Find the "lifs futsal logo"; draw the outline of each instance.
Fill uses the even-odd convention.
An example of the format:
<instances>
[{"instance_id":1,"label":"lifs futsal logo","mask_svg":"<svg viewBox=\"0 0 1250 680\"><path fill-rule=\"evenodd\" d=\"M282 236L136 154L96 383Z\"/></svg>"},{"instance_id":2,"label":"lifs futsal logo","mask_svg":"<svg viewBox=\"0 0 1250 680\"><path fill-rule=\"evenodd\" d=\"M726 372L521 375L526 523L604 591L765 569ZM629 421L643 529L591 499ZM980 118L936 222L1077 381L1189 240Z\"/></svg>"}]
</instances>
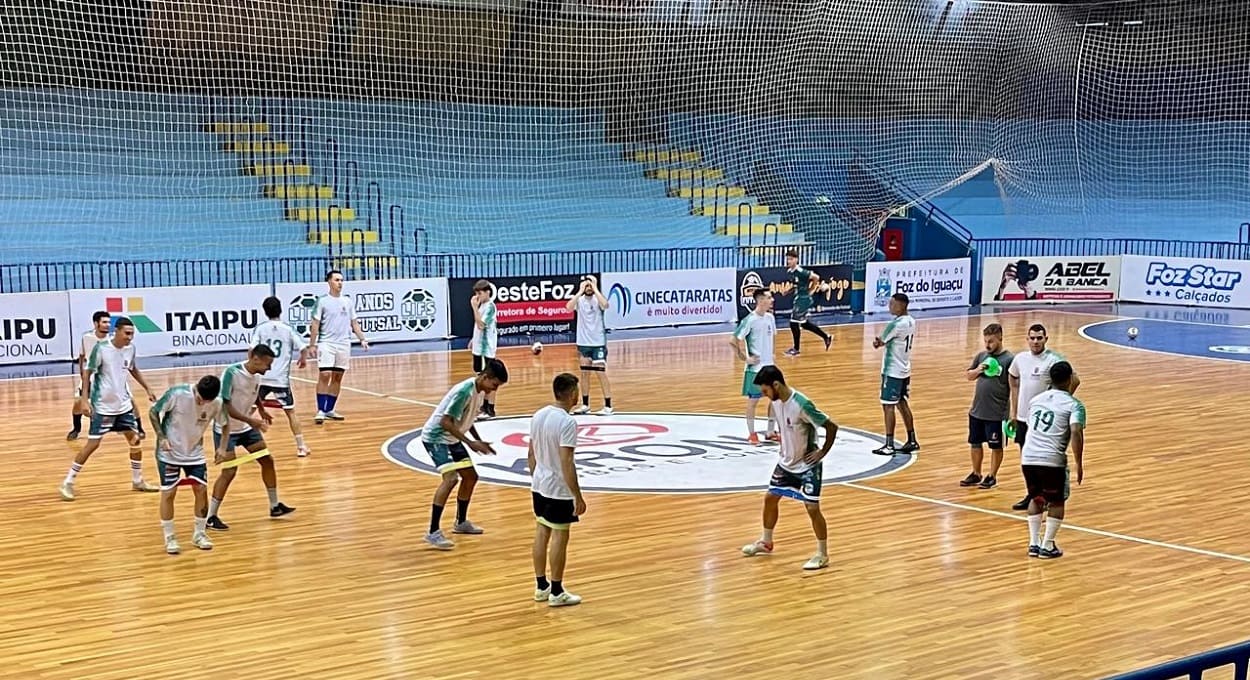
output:
<instances>
[{"instance_id":1,"label":"lifs futsal logo","mask_svg":"<svg viewBox=\"0 0 1250 680\"><path fill-rule=\"evenodd\" d=\"M778 459L776 447L758 447L747 441L743 418L725 415L640 413L579 417L576 461L583 490L649 493L718 493L766 489ZM527 488L531 480L527 467L530 418L520 417L479 422L475 426L483 439L493 443L498 455L473 458L478 473L485 482ZM823 464L824 484L866 479L890 473L909 465L914 458L901 454L886 459L872 453L884 440L876 435L843 427ZM432 475L438 474L420 441L420 429L395 435L382 446L383 455L394 463Z\"/></svg>"}]
</instances>

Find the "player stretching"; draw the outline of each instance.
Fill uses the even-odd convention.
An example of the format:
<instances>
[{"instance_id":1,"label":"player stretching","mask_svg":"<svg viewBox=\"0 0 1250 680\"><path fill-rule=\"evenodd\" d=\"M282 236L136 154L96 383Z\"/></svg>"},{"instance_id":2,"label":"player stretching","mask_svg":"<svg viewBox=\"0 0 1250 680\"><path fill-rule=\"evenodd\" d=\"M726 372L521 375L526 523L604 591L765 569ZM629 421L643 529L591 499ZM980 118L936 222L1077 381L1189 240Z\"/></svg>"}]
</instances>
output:
<instances>
[{"instance_id":1,"label":"player stretching","mask_svg":"<svg viewBox=\"0 0 1250 680\"><path fill-rule=\"evenodd\" d=\"M497 309L492 297L493 286L489 281L482 279L475 283L470 303L474 317L474 327L470 346L473 359L473 370L476 375L482 373L489 360L495 358L498 340ZM496 417L495 403L496 397L493 391L485 396L485 400L481 403L479 417L484 420Z\"/></svg>"},{"instance_id":2,"label":"player stretching","mask_svg":"<svg viewBox=\"0 0 1250 680\"><path fill-rule=\"evenodd\" d=\"M820 276L816 273L799 266L799 256L797 251L791 250L785 253L787 276L794 288L794 299L789 323L793 341L793 347L784 353L789 356L800 356L801 330L805 329L815 334L823 340L826 352L830 347L833 338L817 325L809 320L812 303L811 291L820 285Z\"/></svg>"},{"instance_id":3,"label":"player stretching","mask_svg":"<svg viewBox=\"0 0 1250 680\"><path fill-rule=\"evenodd\" d=\"M72 413L72 429L65 435L68 441L76 440L81 435L81 422L84 411L81 407L82 385L85 381L84 375L87 369L87 364L95 345L108 339L110 324L110 314L106 311L97 311L92 315L93 329L82 336L80 350L77 360L79 371L76 382L75 397Z\"/></svg>"},{"instance_id":4,"label":"player stretching","mask_svg":"<svg viewBox=\"0 0 1250 680\"><path fill-rule=\"evenodd\" d=\"M349 366L351 337L353 333L359 341L362 349L367 351L369 346L356 317L351 297L342 295L343 274L336 270L331 270L325 275L329 293L318 298L311 322L309 346L309 356L318 359L319 376L316 391L318 408L313 422L321 425L327 418L341 421L345 418L336 411L336 404L340 393L343 376Z\"/></svg>"},{"instance_id":5,"label":"player stretching","mask_svg":"<svg viewBox=\"0 0 1250 680\"><path fill-rule=\"evenodd\" d=\"M499 359L485 359L482 372L457 384L443 398L422 429L420 440L443 479L434 494L430 526L424 541L439 549L449 550L456 545L446 537L440 527L442 513L452 491L461 482L457 498L457 510L453 533L466 534L481 534L485 531L468 520L467 511L478 477L466 447L482 454L495 454L489 443L482 441L474 426L484 399L509 381L507 369Z\"/></svg>"},{"instance_id":6,"label":"player stretching","mask_svg":"<svg viewBox=\"0 0 1250 680\"><path fill-rule=\"evenodd\" d=\"M1030 533L1029 556L1045 559L1059 558L1064 554L1054 540L1065 516L1065 504L1069 494L1067 450L1070 445L1076 464L1077 485L1083 482L1084 430L1086 423L1086 410L1084 404L1072 395L1074 374L1071 365L1065 361L1058 361L1048 370L1052 387L1033 399L1029 406L1029 431L1022 452L1022 468L1031 502L1028 508L1028 524ZM1047 511L1044 536L1042 532L1042 511Z\"/></svg>"},{"instance_id":7,"label":"player stretching","mask_svg":"<svg viewBox=\"0 0 1250 680\"><path fill-rule=\"evenodd\" d=\"M220 423L225 420L222 404L217 398L222 384L216 376L203 376L194 386L188 384L176 385L168 389L149 410L149 420L157 434L156 459L161 482L160 516L167 554L178 554L181 549L176 537L174 522L174 502L180 479L184 476L191 481L194 495L194 530L192 534L193 545L202 550L211 550L213 546L206 533L208 500L207 485L207 468L203 445L203 435L210 423Z\"/></svg>"},{"instance_id":8,"label":"player stretching","mask_svg":"<svg viewBox=\"0 0 1250 680\"><path fill-rule=\"evenodd\" d=\"M586 511L586 504L580 489L574 458L577 439L577 423L568 412L576 404L579 390L577 377L566 372L555 377L552 386L555 402L535 412L531 423L527 461L532 478L531 488L536 527L532 556L536 581L534 601L546 601L550 607L577 605L583 598L564 589L563 582L570 528ZM551 578L548 582L548 565Z\"/></svg>"},{"instance_id":9,"label":"player stretching","mask_svg":"<svg viewBox=\"0 0 1250 680\"><path fill-rule=\"evenodd\" d=\"M772 313L773 303L773 293L766 288L759 288L753 293L755 309L740 321L730 341L739 359L746 363L742 384L742 394L746 399L746 421L749 443L759 446L760 442L755 426L755 417L758 403L763 394L755 382L758 371L765 367L774 365L774 339L776 331L775 319ZM770 407L766 438L772 442L779 439L774 430Z\"/></svg>"},{"instance_id":10,"label":"player stretching","mask_svg":"<svg viewBox=\"0 0 1250 680\"><path fill-rule=\"evenodd\" d=\"M576 408L575 414L585 414L590 412L589 372L596 372L604 398L604 406L597 415L613 415L610 380L607 375L607 351L604 313L608 306L608 301L598 288L593 277L588 276L582 283L579 293L568 301L566 308L577 313L576 336L582 379L586 383L581 395L581 406Z\"/></svg>"},{"instance_id":11,"label":"player stretching","mask_svg":"<svg viewBox=\"0 0 1250 680\"><path fill-rule=\"evenodd\" d=\"M918 451L920 446L916 439L913 415L909 404L911 367L910 358L915 333L916 321L908 312L909 299L904 293L896 293L890 298L889 309L895 317L873 341L873 348L885 347L882 364L882 375L880 397L884 414L885 444L872 452L879 455L891 455ZM903 446L896 450L894 446L894 436L896 423L895 408L901 413L907 433L907 439Z\"/></svg>"},{"instance_id":12,"label":"player stretching","mask_svg":"<svg viewBox=\"0 0 1250 680\"><path fill-rule=\"evenodd\" d=\"M219 464L234 457L235 448L241 446L250 454L268 450L263 435L273 420L259 400L260 377L269 370L275 357L272 349L266 345L257 345L250 350L246 361L227 366L221 380L221 400L229 419L225 425L214 424L214 443L218 453L215 462ZM270 454L255 459L261 469L261 477L267 491L271 517L280 517L295 511L279 501L275 462ZM230 527L218 517L220 506L237 472L237 467L224 468L215 484L209 503L207 527L214 530L225 531ZM256 410L256 417L251 415L254 406Z\"/></svg>"},{"instance_id":13,"label":"player stretching","mask_svg":"<svg viewBox=\"0 0 1250 680\"><path fill-rule=\"evenodd\" d=\"M1027 331L1028 352L1016 353L1008 373L1010 387L1011 417L1015 418L1014 442L1022 449L1027 439L1029 406L1033 398L1050 388L1049 370L1055 363L1066 360L1060 353L1047 348L1048 333L1042 324L1032 324ZM1027 510L1032 499L1027 495L1011 507L1015 510ZM1075 392L1080 383L1079 375L1073 374L1070 392Z\"/></svg>"},{"instance_id":14,"label":"player stretching","mask_svg":"<svg viewBox=\"0 0 1250 680\"><path fill-rule=\"evenodd\" d=\"M111 341L97 343L93 348L82 378L80 405L82 412L91 416L88 441L75 458L59 490L64 501L75 500L74 484L78 474L92 454L99 448L103 436L109 432L122 432L129 445L129 454L132 477L132 489L144 492L154 492L160 490L142 479L142 451L128 379L131 375L144 389L150 401L155 401L155 396L137 366L135 349L132 344L135 328L129 317L119 317Z\"/></svg>"},{"instance_id":15,"label":"player stretching","mask_svg":"<svg viewBox=\"0 0 1250 680\"><path fill-rule=\"evenodd\" d=\"M782 372L775 366L767 366L758 371L755 382L770 401L770 409L781 430L779 461L772 474L763 509L763 532L759 540L742 548L742 552L747 556L771 554L773 550L773 532L778 520L780 498L784 496L802 501L810 518L817 541L817 553L802 566L806 571L828 567L827 525L819 504L822 484L822 461L833 445L838 427L805 396L786 385ZM825 438L823 445L817 449L817 427L824 428Z\"/></svg>"},{"instance_id":16,"label":"player stretching","mask_svg":"<svg viewBox=\"0 0 1250 680\"><path fill-rule=\"evenodd\" d=\"M300 335L280 320L282 309L280 299L268 296L261 304L268 320L258 325L251 336L249 346L264 344L274 351L275 357L270 370L263 375L260 382L259 398L268 408L282 408L297 446L297 457L305 457L312 451L305 443L301 427L295 413L295 401L290 382L290 373L293 355L298 355L297 368L305 368L308 346Z\"/></svg>"}]
</instances>

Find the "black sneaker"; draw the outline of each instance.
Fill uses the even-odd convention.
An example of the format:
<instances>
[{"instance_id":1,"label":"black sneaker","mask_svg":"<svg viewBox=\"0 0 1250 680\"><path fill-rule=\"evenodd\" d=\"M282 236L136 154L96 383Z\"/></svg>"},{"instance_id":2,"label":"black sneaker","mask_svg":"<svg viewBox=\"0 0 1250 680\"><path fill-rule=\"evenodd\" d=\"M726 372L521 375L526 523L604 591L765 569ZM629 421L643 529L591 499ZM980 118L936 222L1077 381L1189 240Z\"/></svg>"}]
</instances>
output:
<instances>
[{"instance_id":1,"label":"black sneaker","mask_svg":"<svg viewBox=\"0 0 1250 680\"><path fill-rule=\"evenodd\" d=\"M291 513L295 511L295 509L284 505L284 504L280 502L272 507L271 506L270 515L271 518L280 517Z\"/></svg>"},{"instance_id":2,"label":"black sneaker","mask_svg":"<svg viewBox=\"0 0 1250 680\"><path fill-rule=\"evenodd\" d=\"M824 340L825 351L829 350L833 341L832 336L827 336Z\"/></svg>"},{"instance_id":3,"label":"black sneaker","mask_svg":"<svg viewBox=\"0 0 1250 680\"><path fill-rule=\"evenodd\" d=\"M1026 496L1025 498L1018 502L1012 505L1012 509L1018 511L1027 511L1031 503L1031 498Z\"/></svg>"},{"instance_id":4,"label":"black sneaker","mask_svg":"<svg viewBox=\"0 0 1250 680\"><path fill-rule=\"evenodd\" d=\"M990 489L997 485L996 477L992 475L986 475L981 481L979 485L978 485L980 489Z\"/></svg>"},{"instance_id":5,"label":"black sneaker","mask_svg":"<svg viewBox=\"0 0 1250 680\"><path fill-rule=\"evenodd\" d=\"M1056 543L1052 548L1040 548L1037 556L1041 559L1055 559L1063 556L1063 552Z\"/></svg>"},{"instance_id":6,"label":"black sneaker","mask_svg":"<svg viewBox=\"0 0 1250 680\"><path fill-rule=\"evenodd\" d=\"M879 448L872 450L873 454L885 456L893 456L898 451L890 444L886 444Z\"/></svg>"},{"instance_id":7,"label":"black sneaker","mask_svg":"<svg viewBox=\"0 0 1250 680\"><path fill-rule=\"evenodd\" d=\"M905 442L898 452L905 453L911 453L919 451L921 448L920 444L914 440L910 440Z\"/></svg>"},{"instance_id":8,"label":"black sneaker","mask_svg":"<svg viewBox=\"0 0 1250 680\"><path fill-rule=\"evenodd\" d=\"M78 439L80 435L80 430L74 429L67 433L66 438L67 441L73 441Z\"/></svg>"},{"instance_id":9,"label":"black sneaker","mask_svg":"<svg viewBox=\"0 0 1250 680\"><path fill-rule=\"evenodd\" d=\"M1034 558L1039 557L1041 548L1037 545L1030 545L1028 548L1028 556Z\"/></svg>"},{"instance_id":10,"label":"black sneaker","mask_svg":"<svg viewBox=\"0 0 1250 680\"><path fill-rule=\"evenodd\" d=\"M206 528L218 531L225 531L229 530L229 526L222 521L218 516L214 515L207 518L206 523Z\"/></svg>"},{"instance_id":11,"label":"black sneaker","mask_svg":"<svg viewBox=\"0 0 1250 680\"><path fill-rule=\"evenodd\" d=\"M971 473L960 482L960 486L965 487L969 487L976 486L981 483L982 479L981 475L975 473Z\"/></svg>"}]
</instances>

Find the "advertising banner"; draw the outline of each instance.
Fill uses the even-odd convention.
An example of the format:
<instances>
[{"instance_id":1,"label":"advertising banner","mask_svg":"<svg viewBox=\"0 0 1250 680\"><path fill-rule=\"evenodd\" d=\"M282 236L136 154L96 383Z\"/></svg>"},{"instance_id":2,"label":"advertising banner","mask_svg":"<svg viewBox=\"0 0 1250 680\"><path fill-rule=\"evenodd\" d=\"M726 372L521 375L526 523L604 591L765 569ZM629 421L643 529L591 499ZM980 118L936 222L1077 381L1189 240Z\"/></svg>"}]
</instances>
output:
<instances>
[{"instance_id":1,"label":"advertising banner","mask_svg":"<svg viewBox=\"0 0 1250 680\"><path fill-rule=\"evenodd\" d=\"M879 262L870 262L866 264L865 281L866 286L865 313L887 312L890 296L901 292L908 296L911 310L966 306L970 304L971 274L971 260L967 258L958 259Z\"/></svg>"},{"instance_id":2,"label":"advertising banner","mask_svg":"<svg viewBox=\"0 0 1250 680\"><path fill-rule=\"evenodd\" d=\"M605 320L609 329L729 322L736 320L735 305L735 269L704 269L700 270L677 270L624 273L604 273L602 288L609 302Z\"/></svg>"},{"instance_id":3,"label":"advertising banner","mask_svg":"<svg viewBox=\"0 0 1250 680\"><path fill-rule=\"evenodd\" d=\"M448 284L445 278L422 278L372 281L352 281L345 284L342 295L350 298L362 330L369 342L389 342L440 339L448 337L450 325L448 315ZM326 294L326 284L317 282L304 284L286 283L277 284L275 294L284 303L284 321L307 338L317 297Z\"/></svg>"},{"instance_id":4,"label":"advertising banner","mask_svg":"<svg viewBox=\"0 0 1250 680\"><path fill-rule=\"evenodd\" d=\"M585 275L562 275L558 276L500 277L488 279L494 288L499 337L503 338L511 335L567 333L573 330L574 313L566 309L566 303L574 295ZM449 285L451 334L456 337L471 337L475 323L470 303L476 279L451 279Z\"/></svg>"},{"instance_id":5,"label":"advertising banner","mask_svg":"<svg viewBox=\"0 0 1250 680\"><path fill-rule=\"evenodd\" d=\"M1234 260L1210 260L1183 258L1136 256L1127 255L1122 257L1122 269L1120 283L1120 299L1124 301L1207 307L1250 308L1250 262Z\"/></svg>"},{"instance_id":6,"label":"advertising banner","mask_svg":"<svg viewBox=\"0 0 1250 680\"><path fill-rule=\"evenodd\" d=\"M138 357L148 356L246 350L251 332L263 317L259 306L270 293L269 285L251 285L174 287L90 290L72 290L68 292L73 338L92 329L91 318L95 311L108 311L115 325L117 317L129 317L136 328L135 344Z\"/></svg>"},{"instance_id":7,"label":"advertising banner","mask_svg":"<svg viewBox=\"0 0 1250 680\"><path fill-rule=\"evenodd\" d=\"M1117 256L1071 257L985 258L982 267L982 304L992 304L1026 302L1041 303L1086 302L1096 301L1107 302L1116 300L1121 274L1121 258Z\"/></svg>"},{"instance_id":8,"label":"advertising banner","mask_svg":"<svg viewBox=\"0 0 1250 680\"><path fill-rule=\"evenodd\" d=\"M0 294L0 364L18 364L62 360L74 356L73 332L71 328L69 300L65 292ZM90 327L90 314L87 314L87 326Z\"/></svg>"},{"instance_id":9,"label":"advertising banner","mask_svg":"<svg viewBox=\"0 0 1250 680\"><path fill-rule=\"evenodd\" d=\"M737 318L741 319L754 310L753 293L761 287L768 287L774 294L774 313L779 320L786 320L793 308L794 287L785 268L776 267L737 271L736 293L738 297ZM849 265L836 264L804 267L820 276L821 280L820 288L812 294L813 301L812 314L850 311L850 294L854 269Z\"/></svg>"}]
</instances>

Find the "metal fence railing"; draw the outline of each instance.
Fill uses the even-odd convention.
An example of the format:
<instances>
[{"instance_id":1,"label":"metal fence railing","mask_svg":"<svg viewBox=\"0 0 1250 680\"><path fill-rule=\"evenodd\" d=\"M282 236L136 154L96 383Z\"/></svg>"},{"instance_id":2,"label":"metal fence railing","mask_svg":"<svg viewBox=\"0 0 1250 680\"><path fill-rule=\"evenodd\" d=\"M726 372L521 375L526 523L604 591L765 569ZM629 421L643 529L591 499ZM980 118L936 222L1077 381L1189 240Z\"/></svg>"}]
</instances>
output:
<instances>
[{"instance_id":1,"label":"metal fence railing","mask_svg":"<svg viewBox=\"0 0 1250 680\"><path fill-rule=\"evenodd\" d=\"M1219 669L1228 666L1232 666L1234 680L1247 680L1247 671L1250 664L1250 641L1217 649L1151 667L1114 676L1104 680L1172 680L1185 677L1189 680L1201 680L1205 671ZM1227 673L1219 676L1227 678Z\"/></svg>"}]
</instances>

